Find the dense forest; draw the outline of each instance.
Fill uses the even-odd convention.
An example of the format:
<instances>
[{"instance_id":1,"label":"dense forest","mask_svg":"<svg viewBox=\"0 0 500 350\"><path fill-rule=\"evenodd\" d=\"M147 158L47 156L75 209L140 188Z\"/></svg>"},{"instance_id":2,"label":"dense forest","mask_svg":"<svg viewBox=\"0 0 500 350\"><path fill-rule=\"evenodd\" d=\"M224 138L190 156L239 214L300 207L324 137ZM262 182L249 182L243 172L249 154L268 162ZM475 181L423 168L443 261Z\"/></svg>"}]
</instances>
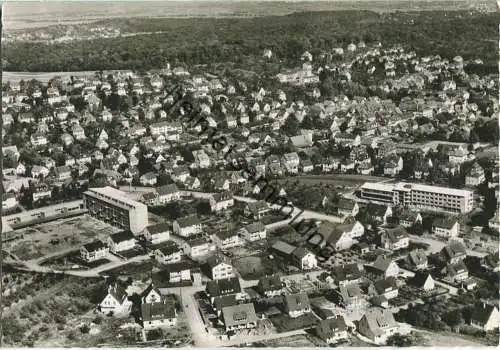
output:
<instances>
[{"instance_id":1,"label":"dense forest","mask_svg":"<svg viewBox=\"0 0 500 350\"><path fill-rule=\"evenodd\" d=\"M338 11L334 12L321 12L299 13L283 16L248 18L135 19L115 19L98 23L116 26L123 32L133 33L148 32L162 32L154 34L53 44L17 42L4 44L3 69L7 71L60 71L163 68L166 63L204 64L222 62L232 62L238 66L248 68L260 57L265 48L271 49L275 58L281 60L284 65L296 64L296 59L307 49L313 53L363 40L367 43L380 41L386 45L400 44L423 55L436 54L450 58L460 55L466 59L480 58L488 65L497 67L497 49L499 14L460 11L442 12L401 12L381 14L368 11Z\"/></svg>"}]
</instances>

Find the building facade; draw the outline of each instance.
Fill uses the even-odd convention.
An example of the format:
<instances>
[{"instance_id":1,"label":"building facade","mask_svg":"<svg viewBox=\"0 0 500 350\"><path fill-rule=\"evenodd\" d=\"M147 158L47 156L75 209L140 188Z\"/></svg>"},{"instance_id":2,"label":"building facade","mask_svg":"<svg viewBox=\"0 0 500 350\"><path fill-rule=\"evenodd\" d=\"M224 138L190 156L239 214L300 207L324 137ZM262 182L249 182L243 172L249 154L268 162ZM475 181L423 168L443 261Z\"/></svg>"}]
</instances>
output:
<instances>
[{"instance_id":1,"label":"building facade","mask_svg":"<svg viewBox=\"0 0 500 350\"><path fill-rule=\"evenodd\" d=\"M83 198L84 208L88 209L89 215L93 216L105 222L117 227L130 231L135 234L141 232L148 224L148 210L146 205L130 199L126 197L125 193L108 186L108 187L90 189L83 194Z\"/></svg>"}]
</instances>

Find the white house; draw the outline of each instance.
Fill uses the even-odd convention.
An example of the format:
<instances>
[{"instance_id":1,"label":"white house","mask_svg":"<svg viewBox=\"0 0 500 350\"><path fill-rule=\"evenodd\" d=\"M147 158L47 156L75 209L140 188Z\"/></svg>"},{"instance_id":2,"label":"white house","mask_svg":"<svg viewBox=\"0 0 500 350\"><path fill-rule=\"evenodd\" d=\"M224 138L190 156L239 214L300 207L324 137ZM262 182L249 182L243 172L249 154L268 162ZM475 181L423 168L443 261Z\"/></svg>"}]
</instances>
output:
<instances>
[{"instance_id":1,"label":"white house","mask_svg":"<svg viewBox=\"0 0 500 350\"><path fill-rule=\"evenodd\" d=\"M289 294L285 295L285 303L284 308L286 313L292 318L296 318L303 315L311 312L311 305L307 294L303 293L298 293L296 294Z\"/></svg>"},{"instance_id":2,"label":"white house","mask_svg":"<svg viewBox=\"0 0 500 350\"><path fill-rule=\"evenodd\" d=\"M205 238L197 238L186 241L184 244L183 247L184 254L191 258L191 259L195 259L200 257L205 256L215 250L215 245Z\"/></svg>"},{"instance_id":3,"label":"white house","mask_svg":"<svg viewBox=\"0 0 500 350\"><path fill-rule=\"evenodd\" d=\"M223 193L218 193L211 195L209 200L212 212L217 212L226 210L231 207L234 206L234 200L232 194L229 192L221 192Z\"/></svg>"},{"instance_id":4,"label":"white house","mask_svg":"<svg viewBox=\"0 0 500 350\"><path fill-rule=\"evenodd\" d=\"M174 233L178 235L184 237L188 237L200 233L202 229L202 224L197 215L193 214L185 217L179 218L173 222L173 229Z\"/></svg>"},{"instance_id":5,"label":"white house","mask_svg":"<svg viewBox=\"0 0 500 350\"><path fill-rule=\"evenodd\" d=\"M99 305L100 311L106 314L113 312L113 314L128 314L130 311L132 306L132 302L128 300L128 296L124 288L116 284L108 286L108 291L106 295Z\"/></svg>"},{"instance_id":6,"label":"white house","mask_svg":"<svg viewBox=\"0 0 500 350\"><path fill-rule=\"evenodd\" d=\"M181 196L181 193L178 188L175 184L171 184L167 185L161 186L156 189L158 196L156 197L157 201L157 204L162 204L169 203L171 202L180 200Z\"/></svg>"},{"instance_id":7,"label":"white house","mask_svg":"<svg viewBox=\"0 0 500 350\"><path fill-rule=\"evenodd\" d=\"M246 240L251 241L255 241L263 239L265 239L267 233L265 225L264 225L259 221L257 221L246 226L240 230L240 233Z\"/></svg>"},{"instance_id":8,"label":"white house","mask_svg":"<svg viewBox=\"0 0 500 350\"><path fill-rule=\"evenodd\" d=\"M116 253L133 249L135 247L136 241L134 236L131 231L125 230L126 231L121 231L111 235L108 238L108 246L111 252Z\"/></svg>"},{"instance_id":9,"label":"white house","mask_svg":"<svg viewBox=\"0 0 500 350\"><path fill-rule=\"evenodd\" d=\"M80 252L81 258L85 261L90 262L95 261L106 258L109 252L109 248L102 242L96 239L96 241L86 244L80 248Z\"/></svg>"},{"instance_id":10,"label":"white house","mask_svg":"<svg viewBox=\"0 0 500 350\"><path fill-rule=\"evenodd\" d=\"M166 241L170 239L170 236L171 228L169 223L161 223L157 224L148 226L144 229L143 233L146 239L150 241L154 244L157 244Z\"/></svg>"},{"instance_id":11,"label":"white house","mask_svg":"<svg viewBox=\"0 0 500 350\"><path fill-rule=\"evenodd\" d=\"M169 245L164 245L153 252L155 259L160 263L165 264L176 263L181 261L181 250L175 242L171 241Z\"/></svg>"},{"instance_id":12,"label":"white house","mask_svg":"<svg viewBox=\"0 0 500 350\"><path fill-rule=\"evenodd\" d=\"M175 307L172 303L158 302L153 303L145 303L141 304L141 315L143 327L146 330L161 328L166 328L175 327L177 324L177 316Z\"/></svg>"}]
</instances>

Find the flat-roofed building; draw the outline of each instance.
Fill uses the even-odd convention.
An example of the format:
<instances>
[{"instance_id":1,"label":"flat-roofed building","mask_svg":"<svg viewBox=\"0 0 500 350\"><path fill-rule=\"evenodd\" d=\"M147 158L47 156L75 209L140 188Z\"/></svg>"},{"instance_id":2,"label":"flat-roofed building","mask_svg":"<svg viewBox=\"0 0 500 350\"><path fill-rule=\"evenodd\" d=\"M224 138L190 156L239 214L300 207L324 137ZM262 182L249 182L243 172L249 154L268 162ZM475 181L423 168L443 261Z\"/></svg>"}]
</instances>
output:
<instances>
[{"instance_id":1,"label":"flat-roofed building","mask_svg":"<svg viewBox=\"0 0 500 350\"><path fill-rule=\"evenodd\" d=\"M143 204L128 198L125 193L121 191L108 186L100 188L92 188L83 193L83 198L84 208L88 209L89 214L103 221L112 225L126 230L130 230L132 233L137 234L144 230L148 223L148 213L147 206Z\"/></svg>"},{"instance_id":2,"label":"flat-roofed building","mask_svg":"<svg viewBox=\"0 0 500 350\"><path fill-rule=\"evenodd\" d=\"M400 182L395 184L365 183L361 188L361 198L378 202L389 203L405 207L457 213L466 213L472 211L474 200L473 191L443 187Z\"/></svg>"}]
</instances>

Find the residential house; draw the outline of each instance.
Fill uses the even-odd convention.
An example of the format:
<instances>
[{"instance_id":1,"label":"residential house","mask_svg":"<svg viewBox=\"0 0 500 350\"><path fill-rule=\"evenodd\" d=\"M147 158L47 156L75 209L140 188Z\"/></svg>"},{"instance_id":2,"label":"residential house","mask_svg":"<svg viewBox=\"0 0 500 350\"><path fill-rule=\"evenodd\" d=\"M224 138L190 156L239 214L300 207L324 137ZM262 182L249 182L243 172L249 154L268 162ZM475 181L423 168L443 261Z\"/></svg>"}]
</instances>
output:
<instances>
[{"instance_id":1,"label":"residential house","mask_svg":"<svg viewBox=\"0 0 500 350\"><path fill-rule=\"evenodd\" d=\"M372 292L374 292L378 295L382 295L388 300L392 299L398 296L398 288L396 280L394 277L389 277L387 278L378 280L374 282Z\"/></svg>"},{"instance_id":2,"label":"residential house","mask_svg":"<svg viewBox=\"0 0 500 350\"><path fill-rule=\"evenodd\" d=\"M135 237L131 231L125 230L113 234L108 237L107 243L111 253L116 253L133 249L135 247L136 241Z\"/></svg>"},{"instance_id":3,"label":"residential house","mask_svg":"<svg viewBox=\"0 0 500 350\"><path fill-rule=\"evenodd\" d=\"M420 249L416 249L411 251L408 255L407 260L411 267L417 270L423 270L427 269L428 265L428 261L427 256L424 250Z\"/></svg>"},{"instance_id":4,"label":"residential house","mask_svg":"<svg viewBox=\"0 0 500 350\"><path fill-rule=\"evenodd\" d=\"M356 309L362 306L365 302L359 284L355 283L350 283L350 284L339 286L334 292L333 296L337 304L345 308L350 309Z\"/></svg>"},{"instance_id":5,"label":"residential house","mask_svg":"<svg viewBox=\"0 0 500 350\"><path fill-rule=\"evenodd\" d=\"M163 264L167 264L176 263L181 261L181 250L176 242L170 241L169 240L168 244L163 245L159 248L154 250L153 255L158 262Z\"/></svg>"},{"instance_id":6,"label":"residential house","mask_svg":"<svg viewBox=\"0 0 500 350\"><path fill-rule=\"evenodd\" d=\"M241 246L243 243L240 237L237 232L230 227L224 227L216 230L211 236L211 238L216 247L222 250L226 250L234 247Z\"/></svg>"},{"instance_id":7,"label":"residential house","mask_svg":"<svg viewBox=\"0 0 500 350\"><path fill-rule=\"evenodd\" d=\"M229 260L224 258L219 255L215 255L208 258L204 267L205 272L207 276L213 280L227 279L230 278L235 277L235 273L232 265L231 265Z\"/></svg>"},{"instance_id":8,"label":"residential house","mask_svg":"<svg viewBox=\"0 0 500 350\"><path fill-rule=\"evenodd\" d=\"M191 280L191 267L189 263L185 261L181 261L177 262L171 262L164 265L163 273L164 273L167 281L172 284L186 282Z\"/></svg>"},{"instance_id":9,"label":"residential house","mask_svg":"<svg viewBox=\"0 0 500 350\"><path fill-rule=\"evenodd\" d=\"M152 186L156 185L157 181L157 175L153 172L150 172L146 173L139 178L141 185L146 186Z\"/></svg>"},{"instance_id":10,"label":"residential house","mask_svg":"<svg viewBox=\"0 0 500 350\"><path fill-rule=\"evenodd\" d=\"M332 267L332 276L337 284L340 286L345 286L351 284L356 284L360 282L362 276L362 272L357 263L352 263L350 264L340 265Z\"/></svg>"},{"instance_id":11,"label":"residential house","mask_svg":"<svg viewBox=\"0 0 500 350\"><path fill-rule=\"evenodd\" d=\"M76 124L72 127L72 131L73 137L77 140L82 140L86 138L84 129L83 128L83 127L78 124Z\"/></svg>"},{"instance_id":12,"label":"residential house","mask_svg":"<svg viewBox=\"0 0 500 350\"><path fill-rule=\"evenodd\" d=\"M143 232L144 236L147 240L152 242L152 244L157 244L169 240L170 238L171 227L170 224L165 222L166 223L162 223L151 225L146 227Z\"/></svg>"},{"instance_id":13,"label":"residential house","mask_svg":"<svg viewBox=\"0 0 500 350\"><path fill-rule=\"evenodd\" d=\"M31 168L31 177L36 178L43 178L47 177L50 173L49 169L45 168L47 167L41 166L36 165Z\"/></svg>"},{"instance_id":14,"label":"residential house","mask_svg":"<svg viewBox=\"0 0 500 350\"><path fill-rule=\"evenodd\" d=\"M484 170L476 161L466 174L465 179L465 184L468 186L477 186L485 181L485 174Z\"/></svg>"},{"instance_id":15,"label":"residential house","mask_svg":"<svg viewBox=\"0 0 500 350\"><path fill-rule=\"evenodd\" d=\"M399 215L399 224L406 228L411 228L414 224L418 223L422 224L422 217L420 213L412 211L402 211L404 212Z\"/></svg>"},{"instance_id":16,"label":"residential house","mask_svg":"<svg viewBox=\"0 0 500 350\"><path fill-rule=\"evenodd\" d=\"M56 178L57 181L65 181L72 178L71 169L67 166L59 166L54 169L54 171Z\"/></svg>"},{"instance_id":17,"label":"residential house","mask_svg":"<svg viewBox=\"0 0 500 350\"><path fill-rule=\"evenodd\" d=\"M432 274L430 274L426 272L417 272L414 277L410 279L408 283L426 292L433 290L435 287L435 282L431 275Z\"/></svg>"},{"instance_id":18,"label":"residential house","mask_svg":"<svg viewBox=\"0 0 500 350\"><path fill-rule=\"evenodd\" d=\"M371 265L365 265L365 270L370 277L374 279L386 278L391 277L397 277L399 273L399 266L393 261L383 256L378 256L374 263Z\"/></svg>"},{"instance_id":19,"label":"residential house","mask_svg":"<svg viewBox=\"0 0 500 350\"><path fill-rule=\"evenodd\" d=\"M448 263L454 264L464 260L467 255L465 246L461 242L456 240L451 240L446 246L442 248L441 253L444 260Z\"/></svg>"},{"instance_id":20,"label":"residential house","mask_svg":"<svg viewBox=\"0 0 500 350\"><path fill-rule=\"evenodd\" d=\"M226 210L231 207L234 206L234 200L232 194L229 192L222 192L220 193L216 193L210 196L210 199L209 199L212 212L218 212Z\"/></svg>"},{"instance_id":21,"label":"residential house","mask_svg":"<svg viewBox=\"0 0 500 350\"><path fill-rule=\"evenodd\" d=\"M184 243L183 248L184 254L193 259L205 256L215 250L215 245L207 239L202 237L199 237L188 240Z\"/></svg>"},{"instance_id":22,"label":"residential house","mask_svg":"<svg viewBox=\"0 0 500 350\"><path fill-rule=\"evenodd\" d=\"M492 331L499 328L500 322L500 316L499 311L497 305L493 305L485 303L480 304L482 305L476 305L473 312L471 316L470 322L471 326L482 330L487 332Z\"/></svg>"},{"instance_id":23,"label":"residential house","mask_svg":"<svg viewBox=\"0 0 500 350\"><path fill-rule=\"evenodd\" d=\"M341 197L336 205L338 214L343 217L347 216L351 216L355 217L359 212L359 207L356 201L342 197Z\"/></svg>"},{"instance_id":24,"label":"residential house","mask_svg":"<svg viewBox=\"0 0 500 350\"><path fill-rule=\"evenodd\" d=\"M296 294L289 294L285 295L284 301L284 309L287 314L292 318L296 318L303 315L311 312L311 305L307 294L303 293L298 293Z\"/></svg>"},{"instance_id":25,"label":"residential house","mask_svg":"<svg viewBox=\"0 0 500 350\"><path fill-rule=\"evenodd\" d=\"M336 143L340 145L345 147L348 146L359 146L361 143L361 137L358 135L349 134L345 133L337 133L333 135L333 137Z\"/></svg>"},{"instance_id":26,"label":"residential house","mask_svg":"<svg viewBox=\"0 0 500 350\"><path fill-rule=\"evenodd\" d=\"M30 140L31 144L35 147L47 145L48 142L46 136L42 134L38 133L36 133L31 135Z\"/></svg>"},{"instance_id":27,"label":"residential house","mask_svg":"<svg viewBox=\"0 0 500 350\"><path fill-rule=\"evenodd\" d=\"M115 314L124 314L130 311L132 306L132 302L128 300L128 296L124 288L117 284L113 284L108 287L108 290L106 295L100 303L99 306L100 311L106 314L112 313Z\"/></svg>"},{"instance_id":28,"label":"residential house","mask_svg":"<svg viewBox=\"0 0 500 350\"><path fill-rule=\"evenodd\" d=\"M255 220L259 220L261 219L271 211L271 209L266 202L262 201L255 201L257 202L252 202L247 204L244 210L244 214L247 216L252 216Z\"/></svg>"},{"instance_id":29,"label":"residential house","mask_svg":"<svg viewBox=\"0 0 500 350\"><path fill-rule=\"evenodd\" d=\"M348 328L343 316L339 315L335 317L323 320L320 320L320 322L316 329L316 333L319 337L321 339L328 344L337 344L348 340Z\"/></svg>"},{"instance_id":30,"label":"residential house","mask_svg":"<svg viewBox=\"0 0 500 350\"><path fill-rule=\"evenodd\" d=\"M215 298L223 296L231 295L235 296L237 300L242 300L244 297L238 276L233 278L223 279L208 281L206 287L205 291L212 304L214 302Z\"/></svg>"},{"instance_id":31,"label":"residential house","mask_svg":"<svg viewBox=\"0 0 500 350\"><path fill-rule=\"evenodd\" d=\"M180 200L181 196L181 193L178 188L175 184L171 184L167 185L161 186L156 189L158 195L156 199L157 199L157 204L164 204Z\"/></svg>"},{"instance_id":32,"label":"residential house","mask_svg":"<svg viewBox=\"0 0 500 350\"><path fill-rule=\"evenodd\" d=\"M97 261L98 260L105 259L109 252L109 248L102 242L98 240L84 245L80 249L80 255L83 260L87 262Z\"/></svg>"},{"instance_id":33,"label":"residential house","mask_svg":"<svg viewBox=\"0 0 500 350\"><path fill-rule=\"evenodd\" d=\"M188 237L196 234L201 233L202 228L202 224L197 215L194 214L179 218L173 222L173 232L178 235L184 237Z\"/></svg>"},{"instance_id":34,"label":"residential house","mask_svg":"<svg viewBox=\"0 0 500 350\"><path fill-rule=\"evenodd\" d=\"M460 225L457 219L453 217L446 217L442 218L438 218L433 221L432 228L432 233L438 236L448 238L457 237L460 231Z\"/></svg>"},{"instance_id":35,"label":"residential house","mask_svg":"<svg viewBox=\"0 0 500 350\"><path fill-rule=\"evenodd\" d=\"M52 196L52 189L47 184L43 183L38 183L34 185L33 198L33 202L36 202L42 199L49 198L53 197Z\"/></svg>"},{"instance_id":36,"label":"residential house","mask_svg":"<svg viewBox=\"0 0 500 350\"><path fill-rule=\"evenodd\" d=\"M314 170L314 166L311 160L309 159L305 159L300 161L300 168L301 172L306 173L312 172Z\"/></svg>"},{"instance_id":37,"label":"residential house","mask_svg":"<svg viewBox=\"0 0 500 350\"><path fill-rule=\"evenodd\" d=\"M165 300L162 296L160 291L156 288L155 288L153 283L150 283L148 286L140 295L142 303L150 303L161 302Z\"/></svg>"},{"instance_id":38,"label":"residential house","mask_svg":"<svg viewBox=\"0 0 500 350\"><path fill-rule=\"evenodd\" d=\"M271 248L271 250L283 259L289 261L290 263L303 270L313 269L317 267L317 259L315 255L304 247L296 247L285 242L280 240L278 240Z\"/></svg>"},{"instance_id":39,"label":"residential house","mask_svg":"<svg viewBox=\"0 0 500 350\"><path fill-rule=\"evenodd\" d=\"M241 235L248 241L255 241L263 239L265 239L267 234L266 227L259 221L255 222L247 225L243 228L240 231Z\"/></svg>"},{"instance_id":40,"label":"residential house","mask_svg":"<svg viewBox=\"0 0 500 350\"><path fill-rule=\"evenodd\" d=\"M226 332L233 331L240 329L249 329L257 327L257 317L253 303L246 303L237 305L224 307L222 310L222 318L225 328Z\"/></svg>"},{"instance_id":41,"label":"residential house","mask_svg":"<svg viewBox=\"0 0 500 350\"><path fill-rule=\"evenodd\" d=\"M481 265L485 270L495 272L499 272L500 270L499 255L499 251L497 251L487 255L481 259Z\"/></svg>"},{"instance_id":42,"label":"residential house","mask_svg":"<svg viewBox=\"0 0 500 350\"><path fill-rule=\"evenodd\" d=\"M290 153L284 154L281 161L287 172L291 174L295 174L298 173L299 167L300 159L297 153L294 152Z\"/></svg>"},{"instance_id":43,"label":"residential house","mask_svg":"<svg viewBox=\"0 0 500 350\"><path fill-rule=\"evenodd\" d=\"M409 236L405 228L400 225L392 227L386 227L382 228L381 238L381 245L384 249L388 249L392 251L409 248Z\"/></svg>"},{"instance_id":44,"label":"residential house","mask_svg":"<svg viewBox=\"0 0 500 350\"><path fill-rule=\"evenodd\" d=\"M175 327L177 324L177 316L174 303L158 302L152 303L145 303L141 304L141 317L144 330L149 330L153 329Z\"/></svg>"},{"instance_id":45,"label":"residential house","mask_svg":"<svg viewBox=\"0 0 500 350\"><path fill-rule=\"evenodd\" d=\"M399 326L395 320L393 315L391 311L378 309L374 309L363 316L358 323L357 329L360 334L364 336L377 343L381 343L385 342L388 337L398 332Z\"/></svg>"},{"instance_id":46,"label":"residential house","mask_svg":"<svg viewBox=\"0 0 500 350\"><path fill-rule=\"evenodd\" d=\"M279 275L275 274L275 275L261 277L257 285L257 289L260 294L266 297L271 297L281 295L285 293L284 284Z\"/></svg>"}]
</instances>

